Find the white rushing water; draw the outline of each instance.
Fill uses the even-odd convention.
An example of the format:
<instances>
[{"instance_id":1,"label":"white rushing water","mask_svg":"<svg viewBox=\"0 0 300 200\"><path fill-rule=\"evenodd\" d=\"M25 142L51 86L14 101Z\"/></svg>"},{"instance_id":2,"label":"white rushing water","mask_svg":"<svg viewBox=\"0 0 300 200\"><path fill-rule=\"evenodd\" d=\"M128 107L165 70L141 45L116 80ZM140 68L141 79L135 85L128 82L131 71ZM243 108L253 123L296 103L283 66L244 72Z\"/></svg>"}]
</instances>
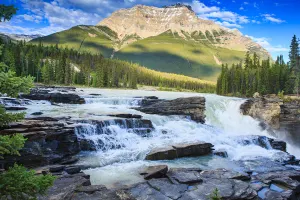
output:
<instances>
[{"instance_id":1,"label":"white rushing water","mask_svg":"<svg viewBox=\"0 0 300 200\"><path fill-rule=\"evenodd\" d=\"M84 119L111 120L106 123L104 128L99 131L96 125L87 124L83 124L81 129L77 133L80 137L93 140L99 147L97 152L82 154L81 164L92 166L94 167L84 172L91 175L92 184L104 184L110 187L116 183L121 184L128 184L142 181L142 177L138 173L146 166L160 164L166 164L170 167L196 167L205 169L214 168L227 168L239 170L239 166L233 161L248 160L255 159L259 157L263 157L273 159L277 158L279 151L271 149L266 149L252 143L246 145L240 141L252 135L273 137L259 127L259 122L248 116L241 115L239 110L240 106L244 101L243 99L223 97L212 94L161 92L129 90L113 90L85 89L79 93L85 98L87 103L83 105L69 105L53 106L45 102L39 102L41 106L31 105L28 113L37 111L41 111L47 114L47 116L72 116L73 118ZM180 116L170 116L148 115L132 109L132 107L138 106L142 96L156 96L162 99L173 99L181 97L202 96L206 97L206 124L199 124ZM184 158L171 161L145 161L144 159L147 153L152 149L158 147L163 147L175 144L196 141L205 141L213 144L216 150L223 149L227 151L229 158L226 159L222 158L209 156L194 158ZM107 117L108 114L121 114L120 113L143 115L143 119L151 120L155 128L150 137L142 137L135 133L113 122L112 117ZM101 96L91 96L87 94L101 94Z\"/></svg>"}]
</instances>

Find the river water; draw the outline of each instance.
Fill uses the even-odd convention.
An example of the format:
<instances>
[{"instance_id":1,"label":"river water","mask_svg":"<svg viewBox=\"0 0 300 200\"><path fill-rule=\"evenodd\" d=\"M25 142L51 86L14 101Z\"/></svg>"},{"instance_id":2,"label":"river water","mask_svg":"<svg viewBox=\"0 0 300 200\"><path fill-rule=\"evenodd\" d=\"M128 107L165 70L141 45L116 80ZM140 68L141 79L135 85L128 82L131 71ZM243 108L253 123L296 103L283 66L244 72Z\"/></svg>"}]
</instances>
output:
<instances>
[{"instance_id":1,"label":"river water","mask_svg":"<svg viewBox=\"0 0 300 200\"><path fill-rule=\"evenodd\" d=\"M211 94L171 92L128 90L84 89L77 92L86 99L86 104L82 105L66 105L54 106L45 101L37 101L30 105L27 112L29 117L31 113L41 111L46 116L61 117L66 116L70 116L74 119L82 119L111 120L104 129L108 130L109 134L100 134L96 127L91 124L83 124L83 129L77 131L78 136L84 138L92 140L96 143L101 142L102 147L95 152L83 152L80 156L80 164L91 166L90 169L85 170L86 173L91 175L92 184L103 184L109 187L115 187L119 185L126 185L138 182L144 180L138 173L147 166L161 164L166 164L170 167L195 167L205 169L227 168L239 171L244 171L240 163L243 161L256 160L260 158L275 160L281 155L280 152L271 148L266 149L259 146L254 142L245 144L242 139L249 138L254 135L273 137L259 126L259 122L248 116L244 116L240 114L239 106L246 100L237 98L227 97L223 97ZM170 116L148 115L132 109L132 107L137 107L143 96L156 96L162 99L174 99L182 97L202 96L206 98L206 124L199 124L180 116ZM215 156L208 156L193 158L184 158L171 161L144 161L146 154L156 147L163 147L175 144L196 141L203 141L212 143L216 150L222 149L226 150L228 154L228 158L223 158ZM125 128L115 124L112 117L107 117L108 114L121 114L119 113L134 114L143 115L143 119L151 120L155 128L150 137L142 137ZM298 155L299 149L288 144L288 151L292 154ZM98 94L101 96L92 96L88 94Z\"/></svg>"}]
</instances>

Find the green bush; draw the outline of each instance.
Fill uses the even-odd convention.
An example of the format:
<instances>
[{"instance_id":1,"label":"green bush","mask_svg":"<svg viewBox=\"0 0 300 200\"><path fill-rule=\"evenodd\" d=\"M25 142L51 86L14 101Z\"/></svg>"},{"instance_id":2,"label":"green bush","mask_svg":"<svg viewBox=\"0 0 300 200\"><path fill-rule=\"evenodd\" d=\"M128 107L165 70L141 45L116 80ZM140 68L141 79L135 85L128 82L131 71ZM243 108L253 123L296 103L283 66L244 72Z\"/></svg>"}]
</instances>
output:
<instances>
[{"instance_id":1,"label":"green bush","mask_svg":"<svg viewBox=\"0 0 300 200\"><path fill-rule=\"evenodd\" d=\"M27 170L24 166L15 165L6 172L0 175L0 189L1 199L7 199L11 198L15 200L35 200L38 194L44 195L49 187L54 183L55 177L51 175L36 176L34 170Z\"/></svg>"}]
</instances>

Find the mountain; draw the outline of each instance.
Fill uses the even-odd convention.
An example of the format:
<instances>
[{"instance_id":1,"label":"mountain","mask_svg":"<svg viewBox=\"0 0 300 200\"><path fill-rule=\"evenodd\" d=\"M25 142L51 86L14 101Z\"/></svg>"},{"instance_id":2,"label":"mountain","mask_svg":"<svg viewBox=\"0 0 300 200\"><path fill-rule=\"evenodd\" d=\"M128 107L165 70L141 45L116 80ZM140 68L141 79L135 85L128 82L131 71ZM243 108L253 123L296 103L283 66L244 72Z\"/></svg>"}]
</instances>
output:
<instances>
[{"instance_id":1,"label":"mountain","mask_svg":"<svg viewBox=\"0 0 300 200\"><path fill-rule=\"evenodd\" d=\"M0 33L0 37L6 40L7 39L9 39L17 41L22 41L26 40L24 41L28 42L34 39L39 38L44 36L40 35L37 35L39 34L33 35L17 34L16 34Z\"/></svg>"},{"instance_id":2,"label":"mountain","mask_svg":"<svg viewBox=\"0 0 300 200\"><path fill-rule=\"evenodd\" d=\"M33 40L33 44L41 41L45 44L57 44L66 48L66 46L85 51L86 50L97 53L101 53L106 57L111 57L138 63L149 68L161 71L182 74L198 78L215 81L220 71L222 62L230 64L240 62L243 58L246 51L255 52L262 58L270 57L270 54L263 48L237 30L232 30L221 26L211 21L198 18L191 8L187 6L177 4L176 6L172 6L161 8L140 5L127 9L122 9L113 13L111 16L101 21L95 26L77 26L68 30Z\"/></svg>"}]
</instances>

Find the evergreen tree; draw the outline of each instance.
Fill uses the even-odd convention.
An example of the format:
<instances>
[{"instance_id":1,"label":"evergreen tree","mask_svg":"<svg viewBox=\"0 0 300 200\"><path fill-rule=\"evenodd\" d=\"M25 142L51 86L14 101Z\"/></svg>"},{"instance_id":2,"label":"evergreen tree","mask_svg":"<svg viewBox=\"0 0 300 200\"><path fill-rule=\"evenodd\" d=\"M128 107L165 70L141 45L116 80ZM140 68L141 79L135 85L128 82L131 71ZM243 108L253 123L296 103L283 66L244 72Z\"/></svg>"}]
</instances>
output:
<instances>
[{"instance_id":1,"label":"evergreen tree","mask_svg":"<svg viewBox=\"0 0 300 200\"><path fill-rule=\"evenodd\" d=\"M292 70L299 72L300 69L298 65L299 51L299 45L296 35L294 35L291 42L289 55L290 61L290 66Z\"/></svg>"}]
</instances>

